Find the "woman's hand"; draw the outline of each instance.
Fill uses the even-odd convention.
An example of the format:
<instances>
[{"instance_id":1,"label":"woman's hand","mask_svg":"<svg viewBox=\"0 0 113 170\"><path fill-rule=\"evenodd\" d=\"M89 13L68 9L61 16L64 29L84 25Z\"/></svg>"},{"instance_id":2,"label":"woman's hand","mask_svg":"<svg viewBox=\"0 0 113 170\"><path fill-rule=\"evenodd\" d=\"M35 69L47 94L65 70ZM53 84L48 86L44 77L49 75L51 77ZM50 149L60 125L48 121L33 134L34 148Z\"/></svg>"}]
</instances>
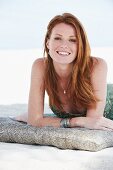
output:
<instances>
[{"instance_id":1,"label":"woman's hand","mask_svg":"<svg viewBox=\"0 0 113 170\"><path fill-rule=\"evenodd\" d=\"M83 117L73 118L71 124L72 122L72 127L82 127L92 129L94 129L107 130L112 131L113 129L113 121L109 119L102 116L103 117Z\"/></svg>"}]
</instances>

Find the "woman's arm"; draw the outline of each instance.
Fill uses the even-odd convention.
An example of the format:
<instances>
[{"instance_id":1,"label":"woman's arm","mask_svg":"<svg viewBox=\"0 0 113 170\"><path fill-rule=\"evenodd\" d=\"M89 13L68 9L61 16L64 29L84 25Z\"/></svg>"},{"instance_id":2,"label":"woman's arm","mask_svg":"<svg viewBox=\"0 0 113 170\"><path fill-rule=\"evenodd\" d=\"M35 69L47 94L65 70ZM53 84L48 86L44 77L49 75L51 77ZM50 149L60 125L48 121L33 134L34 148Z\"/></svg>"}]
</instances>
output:
<instances>
[{"instance_id":1,"label":"woman's arm","mask_svg":"<svg viewBox=\"0 0 113 170\"><path fill-rule=\"evenodd\" d=\"M98 101L96 107L97 108L89 108L87 111L87 117L99 117L103 116L104 110L106 103L107 86L107 65L105 61L103 59L97 58L97 61L95 65L94 66L91 76L91 80L93 87L95 96L101 101Z\"/></svg>"},{"instance_id":2,"label":"woman's arm","mask_svg":"<svg viewBox=\"0 0 113 170\"><path fill-rule=\"evenodd\" d=\"M60 118L52 117L44 117L44 97L45 93L44 78L44 74L45 68L44 59L37 59L33 64L32 68L31 77L31 82L29 95L28 110L28 121L27 119L28 124L35 126L41 127L46 126L50 126L59 127L60 125Z\"/></svg>"},{"instance_id":3,"label":"woman's arm","mask_svg":"<svg viewBox=\"0 0 113 170\"><path fill-rule=\"evenodd\" d=\"M107 65L105 61L103 59L97 58L98 60L97 64L95 64L91 77L92 84L94 89L94 93L100 101L97 102L96 108L90 108L87 110L87 114L86 117L82 117L74 118L70 121L73 127L75 123L75 126L86 127L86 128L95 129L111 130L112 129L113 131L113 121L108 119L104 117L103 116L105 106L106 102L107 84Z\"/></svg>"},{"instance_id":4,"label":"woman's arm","mask_svg":"<svg viewBox=\"0 0 113 170\"><path fill-rule=\"evenodd\" d=\"M43 67L44 69L44 63L43 59L37 59L33 64L31 74L31 82L29 94L28 109L28 123L31 124L36 124L36 120L40 118L41 116L42 118L44 107L44 72Z\"/></svg>"}]
</instances>

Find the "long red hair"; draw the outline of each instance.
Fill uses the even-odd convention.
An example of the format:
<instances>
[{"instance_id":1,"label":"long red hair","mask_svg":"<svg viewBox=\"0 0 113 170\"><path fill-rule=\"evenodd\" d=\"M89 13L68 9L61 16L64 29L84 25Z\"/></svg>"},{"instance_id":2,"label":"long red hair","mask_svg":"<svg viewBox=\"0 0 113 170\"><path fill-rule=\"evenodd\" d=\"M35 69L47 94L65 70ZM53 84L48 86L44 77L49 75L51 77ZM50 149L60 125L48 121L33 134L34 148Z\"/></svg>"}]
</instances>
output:
<instances>
[{"instance_id":1,"label":"long red hair","mask_svg":"<svg viewBox=\"0 0 113 170\"><path fill-rule=\"evenodd\" d=\"M50 105L55 106L59 109L63 109L62 107L62 103L61 103L58 91L58 86L57 81L58 83L58 77L56 73L54 68L53 61L49 54L49 49L48 49L46 44L48 39L50 38L52 30L56 25L60 23L64 23L70 25L75 29L77 37L78 48L77 52L77 56L76 56L74 61L73 62L73 69L69 86L68 90L72 101L74 106L76 107L76 109L81 107L83 108L87 108L91 106L96 106L96 104L97 100L98 100L94 94L93 89L91 82L91 78L90 77L93 65L93 60L91 56L90 58L90 48L86 34L86 33L82 25L78 19L73 15L69 13L63 13L65 14L55 16L49 23L47 28L47 32L45 37L44 50L44 55L46 56L45 61L46 66L45 75L45 87L48 94L49 98Z\"/></svg>"}]
</instances>

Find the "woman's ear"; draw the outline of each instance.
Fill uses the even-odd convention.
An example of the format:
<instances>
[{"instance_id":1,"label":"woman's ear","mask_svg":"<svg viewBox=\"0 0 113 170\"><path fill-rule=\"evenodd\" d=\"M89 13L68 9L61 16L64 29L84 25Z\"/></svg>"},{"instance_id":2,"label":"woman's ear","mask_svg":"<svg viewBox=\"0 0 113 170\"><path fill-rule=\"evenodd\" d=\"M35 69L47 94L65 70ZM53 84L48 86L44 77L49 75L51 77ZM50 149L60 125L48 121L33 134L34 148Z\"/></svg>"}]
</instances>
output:
<instances>
[{"instance_id":1,"label":"woman's ear","mask_svg":"<svg viewBox=\"0 0 113 170\"><path fill-rule=\"evenodd\" d=\"M47 48L49 49L49 38L46 43Z\"/></svg>"}]
</instances>

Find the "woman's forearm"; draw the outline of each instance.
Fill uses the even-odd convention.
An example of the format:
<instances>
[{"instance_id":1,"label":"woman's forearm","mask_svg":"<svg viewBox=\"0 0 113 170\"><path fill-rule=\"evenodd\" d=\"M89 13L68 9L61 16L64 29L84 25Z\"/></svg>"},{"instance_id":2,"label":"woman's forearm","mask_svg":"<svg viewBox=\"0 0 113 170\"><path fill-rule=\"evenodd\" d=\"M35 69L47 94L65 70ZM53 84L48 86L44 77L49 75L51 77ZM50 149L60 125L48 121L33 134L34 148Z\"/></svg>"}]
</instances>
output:
<instances>
[{"instance_id":1,"label":"woman's forearm","mask_svg":"<svg viewBox=\"0 0 113 170\"><path fill-rule=\"evenodd\" d=\"M40 127L50 126L55 127L60 127L61 124L60 123L62 119L57 117L44 117L39 119L35 121L33 121L29 120L28 123L29 124L33 126ZM82 125L83 123L85 118L83 117L76 117L78 118L73 118L69 119L70 124L70 128L77 127L83 126Z\"/></svg>"},{"instance_id":2,"label":"woman's forearm","mask_svg":"<svg viewBox=\"0 0 113 170\"><path fill-rule=\"evenodd\" d=\"M103 117L78 117L70 119L70 128L79 127L87 128L90 129L94 129L109 130L113 130L113 121L106 118L102 116ZM28 123L31 125L39 127L51 126L54 127L60 127L60 123L62 119L61 118L53 117L44 117L40 119L39 118L36 122L32 121L34 122L29 121Z\"/></svg>"},{"instance_id":3,"label":"woman's forearm","mask_svg":"<svg viewBox=\"0 0 113 170\"><path fill-rule=\"evenodd\" d=\"M56 127L60 127L60 123L61 119L62 118L52 117L46 116L48 117L43 117L37 120L29 120L28 118L28 124L33 125L31 126L42 127L49 126Z\"/></svg>"}]
</instances>

